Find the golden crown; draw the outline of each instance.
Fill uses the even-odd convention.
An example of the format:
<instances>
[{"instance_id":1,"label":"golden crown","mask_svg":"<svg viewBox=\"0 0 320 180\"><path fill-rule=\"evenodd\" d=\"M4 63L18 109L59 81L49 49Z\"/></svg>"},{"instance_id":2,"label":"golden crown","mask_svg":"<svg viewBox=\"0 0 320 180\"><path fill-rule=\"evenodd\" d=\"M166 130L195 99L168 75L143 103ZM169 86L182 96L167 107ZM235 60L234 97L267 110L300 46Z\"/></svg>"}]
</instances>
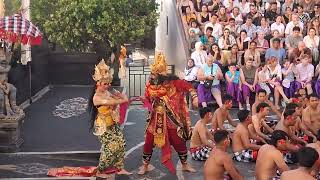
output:
<instances>
[{"instance_id":1,"label":"golden crown","mask_svg":"<svg viewBox=\"0 0 320 180\"><path fill-rule=\"evenodd\" d=\"M107 66L104 60L105 59L102 59L99 63L99 64L95 66L95 71L93 76L92 76L95 81L98 82L102 82L102 81L107 83L111 83L113 79L113 73L108 65Z\"/></svg>"},{"instance_id":2,"label":"golden crown","mask_svg":"<svg viewBox=\"0 0 320 180\"><path fill-rule=\"evenodd\" d=\"M166 59L163 53L162 52L158 52L157 54L156 52L154 64L152 64L150 68L151 68L151 72L152 74L156 74L167 75L167 70L168 72L167 66Z\"/></svg>"}]
</instances>

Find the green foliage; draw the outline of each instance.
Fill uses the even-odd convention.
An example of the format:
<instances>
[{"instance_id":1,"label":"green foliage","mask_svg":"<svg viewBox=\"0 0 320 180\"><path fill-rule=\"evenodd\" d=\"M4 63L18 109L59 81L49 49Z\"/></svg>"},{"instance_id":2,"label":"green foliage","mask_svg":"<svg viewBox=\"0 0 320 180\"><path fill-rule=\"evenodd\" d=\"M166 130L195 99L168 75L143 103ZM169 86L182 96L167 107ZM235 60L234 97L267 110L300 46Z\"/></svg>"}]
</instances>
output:
<instances>
[{"instance_id":1,"label":"green foliage","mask_svg":"<svg viewBox=\"0 0 320 180\"><path fill-rule=\"evenodd\" d=\"M17 13L21 5L21 0L4 0L5 6L5 14L6 16L10 15L9 16L14 14Z\"/></svg>"},{"instance_id":2,"label":"green foliage","mask_svg":"<svg viewBox=\"0 0 320 180\"><path fill-rule=\"evenodd\" d=\"M157 5L154 0L31 0L32 21L40 27L51 42L55 42L67 50L80 51L85 51L90 44L89 42L92 42L94 47L101 45L115 46L127 42L133 41L143 37L152 31L156 25L158 16L157 9Z\"/></svg>"}]
</instances>

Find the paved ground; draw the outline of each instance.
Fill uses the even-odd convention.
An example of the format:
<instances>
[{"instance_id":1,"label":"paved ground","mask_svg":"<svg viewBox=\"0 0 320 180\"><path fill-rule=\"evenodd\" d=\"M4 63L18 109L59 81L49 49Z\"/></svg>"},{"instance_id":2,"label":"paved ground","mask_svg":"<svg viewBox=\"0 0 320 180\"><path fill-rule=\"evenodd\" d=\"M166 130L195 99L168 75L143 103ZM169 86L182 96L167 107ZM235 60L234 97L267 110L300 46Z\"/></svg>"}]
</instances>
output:
<instances>
[{"instance_id":1,"label":"paved ground","mask_svg":"<svg viewBox=\"0 0 320 180\"><path fill-rule=\"evenodd\" d=\"M89 130L89 116L85 111L88 95L90 92L90 87L54 87L46 95L26 109L26 117L22 134L25 141L21 149L21 152L16 154L0 154L0 178L27 178L46 177L47 168L67 166L93 166L97 164L99 153L93 153L100 149L100 145L96 138ZM144 138L145 119L146 111L136 106L130 108L124 131L127 143L126 149L127 153L125 161L126 168L135 174L127 178L118 176L116 178L122 180L129 179L152 179L175 180L175 179L186 180L203 179L202 174L202 169L203 163L191 161L189 162L199 171L193 174L177 171L177 175L170 174L159 162L160 152L155 149L152 160L152 164L158 169L144 176L138 176L136 172L141 164L141 157ZM248 180L253 177L254 164L245 164L241 163L236 165ZM191 112L193 124L199 118L197 112ZM173 153L173 160L179 169L178 159L175 153ZM79 154L79 151L88 151L83 154ZM51 153L61 152L56 155ZM235 116L234 110L231 116Z\"/></svg>"},{"instance_id":2,"label":"paved ground","mask_svg":"<svg viewBox=\"0 0 320 180\"><path fill-rule=\"evenodd\" d=\"M96 138L89 130L90 124L89 119L89 114L85 113L89 94L91 90L90 87L52 87L52 89L40 99L34 103L25 110L26 114L25 122L23 126L23 135L24 143L21 148L21 152L28 152L65 151L78 151L99 150L99 143Z\"/></svg>"}]
</instances>

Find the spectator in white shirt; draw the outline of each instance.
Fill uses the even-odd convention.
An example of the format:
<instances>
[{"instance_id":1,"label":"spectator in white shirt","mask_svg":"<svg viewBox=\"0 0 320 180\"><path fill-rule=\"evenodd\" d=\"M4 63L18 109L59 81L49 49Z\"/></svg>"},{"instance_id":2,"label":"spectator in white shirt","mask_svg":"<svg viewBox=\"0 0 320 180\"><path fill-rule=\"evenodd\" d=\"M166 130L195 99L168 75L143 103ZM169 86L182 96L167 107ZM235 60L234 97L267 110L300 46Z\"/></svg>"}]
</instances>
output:
<instances>
[{"instance_id":1,"label":"spectator in white shirt","mask_svg":"<svg viewBox=\"0 0 320 180\"><path fill-rule=\"evenodd\" d=\"M234 7L231 13L230 12L230 17L235 19L235 21L237 25L241 25L243 22L243 18L241 12L240 14L240 10L239 7Z\"/></svg>"},{"instance_id":2,"label":"spectator in white shirt","mask_svg":"<svg viewBox=\"0 0 320 180\"><path fill-rule=\"evenodd\" d=\"M302 22L300 20L299 16L296 14L292 14L292 21L287 24L285 31L285 35L287 36L293 33L293 28L297 26L300 28L300 32L301 34L304 26Z\"/></svg>"},{"instance_id":3,"label":"spectator in white shirt","mask_svg":"<svg viewBox=\"0 0 320 180\"><path fill-rule=\"evenodd\" d=\"M301 88L305 89L306 87L308 95L313 93L312 86L312 79L314 75L314 67L310 62L310 56L306 54L304 54L300 56L300 59L301 63L296 66L296 76L297 74L296 81L296 89L300 89Z\"/></svg>"},{"instance_id":4,"label":"spectator in white shirt","mask_svg":"<svg viewBox=\"0 0 320 180\"><path fill-rule=\"evenodd\" d=\"M276 58L278 57L271 57L267 62L267 69L265 73L266 73L267 82L266 83L270 85L273 88L274 92L275 105L277 109L280 109L279 105L280 95L281 95L285 102L289 102L289 100L287 96L285 94L281 83L282 77L282 72L281 67L278 62L280 61Z\"/></svg>"},{"instance_id":5,"label":"spectator in white shirt","mask_svg":"<svg viewBox=\"0 0 320 180\"><path fill-rule=\"evenodd\" d=\"M191 57L194 61L196 66L200 68L201 67L206 63L207 55L206 51L203 50L204 47L202 43L201 42L197 42L195 45L195 49L196 49L191 55Z\"/></svg>"},{"instance_id":6,"label":"spectator in white shirt","mask_svg":"<svg viewBox=\"0 0 320 180\"><path fill-rule=\"evenodd\" d=\"M236 45L236 42L235 38L231 35L230 34L230 30L225 28L224 33L224 35L219 38L218 44L220 49L225 50L231 50L231 48L235 43Z\"/></svg>"},{"instance_id":7,"label":"spectator in white shirt","mask_svg":"<svg viewBox=\"0 0 320 180\"><path fill-rule=\"evenodd\" d=\"M210 17L210 22L205 25L204 32L205 32L208 27L212 27L213 31L212 34L216 39L220 39L219 38L222 34L222 27L220 23L218 23L218 18L217 14L212 14L211 19Z\"/></svg>"},{"instance_id":8,"label":"spectator in white shirt","mask_svg":"<svg viewBox=\"0 0 320 180\"><path fill-rule=\"evenodd\" d=\"M316 31L315 28L310 28L309 31L308 35L304 37L303 41L305 42L307 48L311 49L312 54L313 62L318 62L319 54L318 45L319 47L319 36L316 35Z\"/></svg>"},{"instance_id":9,"label":"spectator in white shirt","mask_svg":"<svg viewBox=\"0 0 320 180\"><path fill-rule=\"evenodd\" d=\"M271 26L271 31L274 32L275 30L279 30L277 31L279 32L281 37L284 37L285 29L285 27L283 23L282 22L283 17L281 16L277 16L276 21L277 22L274 22Z\"/></svg>"},{"instance_id":10,"label":"spectator in white shirt","mask_svg":"<svg viewBox=\"0 0 320 180\"><path fill-rule=\"evenodd\" d=\"M194 60L193 59L189 59L187 63L187 65L184 71L184 80L185 80L191 83L196 90L197 88L197 83L198 85L197 76L198 70L199 68L195 66Z\"/></svg>"},{"instance_id":11,"label":"spectator in white shirt","mask_svg":"<svg viewBox=\"0 0 320 180\"><path fill-rule=\"evenodd\" d=\"M240 4L239 2L239 7L242 14L243 15L245 15L250 12L250 3L247 2L247 0L241 0Z\"/></svg>"}]
</instances>

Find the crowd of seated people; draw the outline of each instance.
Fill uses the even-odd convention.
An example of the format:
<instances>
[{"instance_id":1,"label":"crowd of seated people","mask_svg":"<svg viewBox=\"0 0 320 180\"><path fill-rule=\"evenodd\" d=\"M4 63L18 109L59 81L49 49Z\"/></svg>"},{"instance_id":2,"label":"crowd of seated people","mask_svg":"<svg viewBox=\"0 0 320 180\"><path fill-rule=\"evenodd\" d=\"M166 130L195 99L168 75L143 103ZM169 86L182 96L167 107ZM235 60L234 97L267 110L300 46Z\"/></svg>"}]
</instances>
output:
<instances>
[{"instance_id":1,"label":"crowd of seated people","mask_svg":"<svg viewBox=\"0 0 320 180\"><path fill-rule=\"evenodd\" d=\"M319 47L320 39L319 35L320 2L309 0L287 0L283 2L272 0L232 0L180 0L178 5L188 36L188 45L190 52L185 73L186 79L194 84L200 98L200 106L205 107L214 100L221 108L222 104L221 94L225 92L234 97L233 103L241 109L250 110L256 93L261 89L266 90L268 97L277 109L285 106L300 88L305 89L308 94L316 93L320 95L319 67Z\"/></svg>"},{"instance_id":2,"label":"crowd of seated people","mask_svg":"<svg viewBox=\"0 0 320 180\"><path fill-rule=\"evenodd\" d=\"M185 80L191 82L198 93L200 120L194 125L190 148L192 159L198 161L204 161L204 175L205 179L235 179L244 179L243 173L237 170L234 161L246 163L256 162L255 177L260 180L269 179L314 179L318 177L320 166L318 162L320 147L320 111L319 107L320 83L319 47L320 41L320 0L284 0L280 1L270 0L180 0L178 5L186 29L190 54L185 71ZM237 114L239 122L235 123L231 117L229 111L236 106L239 110ZM289 164L299 163L298 169L290 170ZM270 121L267 116L271 113L276 114L276 120ZM235 127L232 131L224 126L226 122ZM218 108L213 108L211 104L216 104ZM211 124L210 130L206 124Z\"/></svg>"}]
</instances>

